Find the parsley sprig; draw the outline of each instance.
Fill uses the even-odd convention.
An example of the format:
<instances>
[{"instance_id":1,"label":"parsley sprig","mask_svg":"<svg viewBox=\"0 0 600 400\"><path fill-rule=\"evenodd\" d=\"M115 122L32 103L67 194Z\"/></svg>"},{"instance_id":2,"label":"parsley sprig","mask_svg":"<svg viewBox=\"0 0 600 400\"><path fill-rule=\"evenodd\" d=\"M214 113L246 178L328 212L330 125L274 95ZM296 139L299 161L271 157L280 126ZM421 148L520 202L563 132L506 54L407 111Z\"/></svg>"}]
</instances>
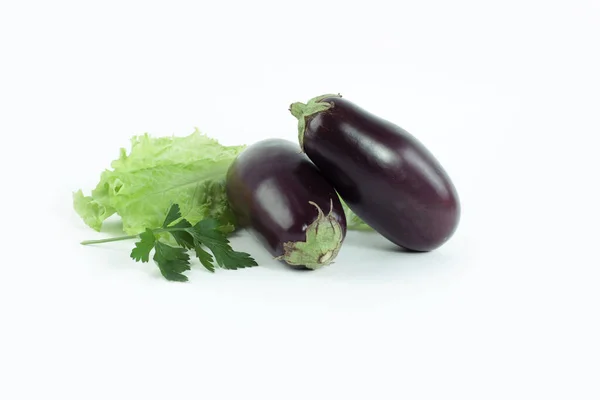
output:
<instances>
[{"instance_id":1,"label":"parsley sprig","mask_svg":"<svg viewBox=\"0 0 600 400\"><path fill-rule=\"evenodd\" d=\"M154 248L153 259L159 268L161 273L167 280L184 282L189 280L183 273L190 269L190 257L187 250L193 250L202 265L211 272L215 272L216 267L232 270L249 267L257 266L256 262L248 253L233 251L225 234L219 230L219 222L214 219L205 219L193 225L182 217L178 204L173 204L168 211L161 228L153 229L148 228L140 234L97 240L88 240L80 243L84 245L104 243L139 238L131 252L130 257L136 261L149 262L151 252ZM166 232L172 236L179 247L174 247L160 241L157 235ZM206 247L211 253L206 251Z\"/></svg>"}]
</instances>

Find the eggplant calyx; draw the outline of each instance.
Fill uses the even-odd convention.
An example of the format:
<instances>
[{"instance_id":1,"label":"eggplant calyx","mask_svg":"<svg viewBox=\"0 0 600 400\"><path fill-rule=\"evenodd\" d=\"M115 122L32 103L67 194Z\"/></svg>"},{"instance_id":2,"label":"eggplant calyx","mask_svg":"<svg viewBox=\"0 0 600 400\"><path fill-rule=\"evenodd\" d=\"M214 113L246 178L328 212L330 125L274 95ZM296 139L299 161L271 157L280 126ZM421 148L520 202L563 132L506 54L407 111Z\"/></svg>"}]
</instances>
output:
<instances>
[{"instance_id":1,"label":"eggplant calyx","mask_svg":"<svg viewBox=\"0 0 600 400\"><path fill-rule=\"evenodd\" d=\"M306 241L286 242L283 244L284 254L275 259L286 261L289 265L302 266L313 270L331 264L337 256L342 244L344 237L342 228L332 213L333 209L333 202L331 199L329 212L326 216L322 209L315 203L311 201L309 203L318 209L318 217L306 228Z\"/></svg>"},{"instance_id":2,"label":"eggplant calyx","mask_svg":"<svg viewBox=\"0 0 600 400\"><path fill-rule=\"evenodd\" d=\"M303 150L304 135L306 124L306 118L320 112L325 111L333 107L333 103L327 102L323 102L324 99L334 97L343 97L339 94L326 94L310 99L307 103L297 102L291 104L289 109L293 116L298 119L298 138L300 146Z\"/></svg>"}]
</instances>

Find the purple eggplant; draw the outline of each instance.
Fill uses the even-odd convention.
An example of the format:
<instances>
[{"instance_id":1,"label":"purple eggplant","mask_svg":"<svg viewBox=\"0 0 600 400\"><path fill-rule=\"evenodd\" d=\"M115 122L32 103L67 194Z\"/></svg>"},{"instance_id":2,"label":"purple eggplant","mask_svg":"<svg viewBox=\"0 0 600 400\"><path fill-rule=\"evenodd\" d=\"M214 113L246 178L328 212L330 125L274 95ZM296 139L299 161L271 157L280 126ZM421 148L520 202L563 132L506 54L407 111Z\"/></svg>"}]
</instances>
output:
<instances>
[{"instance_id":1,"label":"purple eggplant","mask_svg":"<svg viewBox=\"0 0 600 400\"><path fill-rule=\"evenodd\" d=\"M321 172L332 184L351 210L366 223L390 241L406 249L417 251L430 251L444 244L455 233L460 217L460 202L455 188L448 175L437 160L420 141L400 127L368 112L338 95L324 95L312 99L306 103L293 103L289 110L298 120L299 140L301 147Z\"/></svg>"},{"instance_id":2,"label":"purple eggplant","mask_svg":"<svg viewBox=\"0 0 600 400\"><path fill-rule=\"evenodd\" d=\"M335 259L346 236L346 219L340 200L334 188L321 174L296 143L280 139L267 139L254 144L245 149L232 164L227 172L226 189L230 205L238 221L238 225L251 231L272 255L294 267L302 269L315 269L331 263Z\"/></svg>"}]
</instances>

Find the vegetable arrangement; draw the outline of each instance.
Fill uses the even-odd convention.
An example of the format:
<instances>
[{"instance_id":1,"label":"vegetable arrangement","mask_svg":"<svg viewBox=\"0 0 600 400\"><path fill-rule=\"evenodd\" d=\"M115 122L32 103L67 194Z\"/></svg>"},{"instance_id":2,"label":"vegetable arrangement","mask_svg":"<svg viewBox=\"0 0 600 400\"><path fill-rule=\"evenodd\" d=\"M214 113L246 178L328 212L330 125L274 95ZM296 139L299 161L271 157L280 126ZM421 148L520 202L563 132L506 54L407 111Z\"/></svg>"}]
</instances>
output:
<instances>
[{"instance_id":1,"label":"vegetable arrangement","mask_svg":"<svg viewBox=\"0 0 600 400\"><path fill-rule=\"evenodd\" d=\"M91 196L85 196L81 190L74 193L72 205L88 226L99 232L106 219L116 214L121 217L126 236L81 242L86 245L138 238L130 255L135 261L148 262L153 249L153 259L164 278L174 281L188 281L183 273L191 268L189 252L193 250L201 265L213 273L216 268L235 269L256 266L256 262L248 253L233 251L227 236L238 229L248 229L273 257L295 268L316 269L334 262L343 244L347 230L374 230L398 246L415 251L431 251L443 245L455 233L460 217L460 203L452 182L437 160L416 138L401 128L362 109L338 95L324 95L312 99L306 103L293 103L289 109L298 121L298 143L280 139L269 139L247 146L225 146L197 131L188 136L153 138L147 135L133 137L129 154L122 148L119 158L111 163L112 170L105 170Z\"/></svg>"}]
</instances>

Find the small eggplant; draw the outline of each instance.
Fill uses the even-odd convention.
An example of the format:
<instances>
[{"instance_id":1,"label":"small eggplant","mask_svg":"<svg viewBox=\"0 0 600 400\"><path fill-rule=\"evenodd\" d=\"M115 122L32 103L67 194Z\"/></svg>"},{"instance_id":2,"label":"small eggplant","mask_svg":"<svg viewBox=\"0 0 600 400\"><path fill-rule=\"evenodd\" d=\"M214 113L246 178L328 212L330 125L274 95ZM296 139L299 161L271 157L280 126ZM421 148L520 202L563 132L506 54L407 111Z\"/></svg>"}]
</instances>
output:
<instances>
[{"instance_id":1,"label":"small eggplant","mask_svg":"<svg viewBox=\"0 0 600 400\"><path fill-rule=\"evenodd\" d=\"M291 113L298 119L299 143L307 155L334 187L352 211L372 228L397 245L413 251L430 251L442 245L455 233L460 217L460 202L455 188L448 175L433 155L412 135L400 127L370 113L338 95L324 95L312 99L306 103L293 103L290 108Z\"/></svg>"},{"instance_id":2,"label":"small eggplant","mask_svg":"<svg viewBox=\"0 0 600 400\"><path fill-rule=\"evenodd\" d=\"M276 259L284 261L294 267L302 269L315 269L329 264L335 259L346 236L346 219L340 200L334 188L321 174L296 143L280 139L269 139L255 143L244 150L236 159L229 168L226 181L226 189L229 202L240 227L248 229Z\"/></svg>"}]
</instances>

